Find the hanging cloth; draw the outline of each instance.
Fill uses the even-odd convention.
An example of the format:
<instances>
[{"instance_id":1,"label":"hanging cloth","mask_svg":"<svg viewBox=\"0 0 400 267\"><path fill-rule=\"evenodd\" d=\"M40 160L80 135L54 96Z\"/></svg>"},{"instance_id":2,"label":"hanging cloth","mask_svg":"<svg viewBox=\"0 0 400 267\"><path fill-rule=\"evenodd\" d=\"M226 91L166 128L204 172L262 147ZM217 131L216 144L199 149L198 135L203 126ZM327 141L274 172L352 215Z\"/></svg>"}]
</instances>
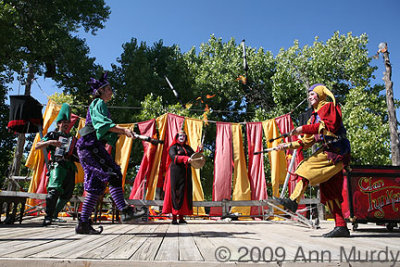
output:
<instances>
[{"instance_id":1,"label":"hanging cloth","mask_svg":"<svg viewBox=\"0 0 400 267\"><path fill-rule=\"evenodd\" d=\"M151 167L152 167L157 146L153 145L148 142L142 141L143 148L144 152L139 170L135 178L129 199L143 199L144 194L147 181L146 182L146 178L150 176ZM139 130L140 134L147 136L156 137L156 120L152 119L144 122L137 123Z\"/></svg>"},{"instance_id":2,"label":"hanging cloth","mask_svg":"<svg viewBox=\"0 0 400 267\"><path fill-rule=\"evenodd\" d=\"M271 170L271 180L273 196L275 197L279 197L279 185L284 183L287 171L285 152L283 151L272 151L268 153ZM270 119L262 122L264 132L267 142L267 148L276 147L282 140L276 140L272 142L267 141L272 138L276 138L280 135L275 119Z\"/></svg>"},{"instance_id":3,"label":"hanging cloth","mask_svg":"<svg viewBox=\"0 0 400 267\"><path fill-rule=\"evenodd\" d=\"M10 106L9 121L7 126L9 129L11 131L19 133L37 133L41 127L43 123L42 109L42 105L35 99L29 95L14 95L10 97Z\"/></svg>"},{"instance_id":4,"label":"hanging cloth","mask_svg":"<svg viewBox=\"0 0 400 267\"><path fill-rule=\"evenodd\" d=\"M154 200L155 198L156 191L157 187L159 174L161 165L161 158L164 148L165 145L166 147L165 141L161 146L161 144L157 146L156 151L154 155L154 163L151 168L150 174L148 178L148 182L146 196L146 200ZM164 114L156 119L157 128L159 129L159 136L160 140L164 140L166 135L167 121L167 115L169 114Z\"/></svg>"},{"instance_id":5,"label":"hanging cloth","mask_svg":"<svg viewBox=\"0 0 400 267\"><path fill-rule=\"evenodd\" d=\"M231 194L232 172L233 162L232 158L233 154L232 149L232 136L231 123L217 122L216 125L216 144L214 164L214 177L212 199L214 201L221 201L225 199L230 200L231 198ZM210 216L222 216L222 207L211 207L210 212Z\"/></svg>"},{"instance_id":6,"label":"hanging cloth","mask_svg":"<svg viewBox=\"0 0 400 267\"><path fill-rule=\"evenodd\" d=\"M131 152L132 149L133 139L128 137L125 135L120 135L116 143L116 145L115 162L120 166L122 174L122 188L124 188L125 180ZM131 124L118 124L119 127L128 128L133 129L134 125L134 123L129 123Z\"/></svg>"},{"instance_id":7,"label":"hanging cloth","mask_svg":"<svg viewBox=\"0 0 400 267\"><path fill-rule=\"evenodd\" d=\"M296 154L296 158L291 173L292 173L289 179L288 186L289 195L292 193L297 182L298 181L302 178L298 176L294 174L294 173L297 168L297 167L304 158L302 150L297 150ZM275 119L281 134L287 133L294 129L293 123L290 114L286 114L275 118ZM293 150L286 150L287 166L288 167L289 167L291 160L293 152ZM286 143L291 142L298 140L297 136L289 136L284 139L285 144Z\"/></svg>"},{"instance_id":8,"label":"hanging cloth","mask_svg":"<svg viewBox=\"0 0 400 267\"><path fill-rule=\"evenodd\" d=\"M232 123L233 149L234 173L234 181L232 197L232 201L247 200L251 200L250 182L249 182L246 164L246 158L244 152L243 142L242 127L239 123ZM239 213L245 216L250 214L250 206L248 207L232 207L231 213Z\"/></svg>"},{"instance_id":9,"label":"hanging cloth","mask_svg":"<svg viewBox=\"0 0 400 267\"><path fill-rule=\"evenodd\" d=\"M247 137L248 143L248 155L249 159L248 168L248 176L250 181L251 195L252 195L251 200L264 200L268 198L265 175L264 169L263 154L258 154L256 155L252 154L256 151L263 151L262 136L262 122L251 122L246 124ZM262 215L260 209L257 207L251 207L251 215Z\"/></svg>"},{"instance_id":10,"label":"hanging cloth","mask_svg":"<svg viewBox=\"0 0 400 267\"><path fill-rule=\"evenodd\" d=\"M203 127L203 121L198 119L185 118L185 131L187 134L189 147L190 145L195 152L197 149L201 144L202 133ZM204 194L201 183L200 176L200 169L191 168L192 170L193 197L193 201L204 201ZM205 211L204 207L193 207L193 214L197 215L205 215Z\"/></svg>"}]
</instances>

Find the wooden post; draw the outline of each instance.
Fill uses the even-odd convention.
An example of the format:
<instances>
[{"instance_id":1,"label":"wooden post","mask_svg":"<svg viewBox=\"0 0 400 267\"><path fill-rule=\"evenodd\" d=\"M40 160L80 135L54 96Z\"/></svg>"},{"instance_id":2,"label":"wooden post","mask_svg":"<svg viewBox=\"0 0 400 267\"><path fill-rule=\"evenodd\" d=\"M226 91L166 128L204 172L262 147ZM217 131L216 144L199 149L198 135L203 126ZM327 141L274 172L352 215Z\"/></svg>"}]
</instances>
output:
<instances>
[{"instance_id":1,"label":"wooden post","mask_svg":"<svg viewBox=\"0 0 400 267\"><path fill-rule=\"evenodd\" d=\"M389 53L386 46L385 48L380 50L383 56L385 68L384 76L383 79L385 83L386 93L386 98L388 109L388 115L390 135L391 144L392 164L394 166L400 166L400 157L399 144L399 140L397 132L397 121L394 102L393 91L393 83L391 80L392 73L392 69L391 64L389 58Z\"/></svg>"}]
</instances>

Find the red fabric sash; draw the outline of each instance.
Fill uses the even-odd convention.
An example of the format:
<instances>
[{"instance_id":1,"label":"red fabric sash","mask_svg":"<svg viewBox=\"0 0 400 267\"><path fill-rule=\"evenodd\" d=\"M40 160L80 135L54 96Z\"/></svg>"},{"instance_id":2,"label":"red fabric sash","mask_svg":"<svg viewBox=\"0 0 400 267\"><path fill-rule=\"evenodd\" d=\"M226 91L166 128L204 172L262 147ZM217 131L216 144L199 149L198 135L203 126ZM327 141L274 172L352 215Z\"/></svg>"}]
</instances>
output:
<instances>
[{"instance_id":1,"label":"red fabric sash","mask_svg":"<svg viewBox=\"0 0 400 267\"><path fill-rule=\"evenodd\" d=\"M221 201L225 199L231 200L231 192L232 176L233 162L232 139L232 132L230 123L218 122L216 124L216 144L214 164L214 177L212 199L214 201ZM222 216L222 207L210 207L210 216Z\"/></svg>"},{"instance_id":2,"label":"red fabric sash","mask_svg":"<svg viewBox=\"0 0 400 267\"><path fill-rule=\"evenodd\" d=\"M161 158L161 164L158 179L157 187L159 187L163 188L164 186L164 182L166 173L168 168L167 163L169 157L169 153L168 149L172 144L177 133L183 128L182 126L184 121L184 117L169 113L168 112L167 117L166 128L167 126L164 142L163 150Z\"/></svg>"},{"instance_id":3,"label":"red fabric sash","mask_svg":"<svg viewBox=\"0 0 400 267\"><path fill-rule=\"evenodd\" d=\"M276 121L279 129L281 133L282 134L286 133L290 131L294 128L292 120L290 114L286 114L279 117L275 118ZM301 177L296 177L298 176L292 174L289 181L288 185L289 193L290 195L292 193L297 182L297 181L301 179ZM297 153L294 165L291 172L293 174L299 164L304 158L303 153L301 150L297 150ZM293 152L293 150L288 150L286 151L287 159L287 166L289 167L291 160L291 156ZM291 137L287 137L284 139L284 143L291 142L298 140L297 136L289 136Z\"/></svg>"},{"instance_id":4,"label":"red fabric sash","mask_svg":"<svg viewBox=\"0 0 400 267\"><path fill-rule=\"evenodd\" d=\"M148 142L142 141L144 152L139 171L138 172L135 178L129 199L144 199L144 187L148 185L145 184L145 178L150 176L150 172L153 164L155 152L156 150L156 146L152 145ZM143 122L137 123L139 130L140 134L153 137L156 133L156 128L155 119L154 119Z\"/></svg>"},{"instance_id":5,"label":"red fabric sash","mask_svg":"<svg viewBox=\"0 0 400 267\"><path fill-rule=\"evenodd\" d=\"M248 154L249 158L248 169L248 175L250 183L252 197L251 195L251 200L259 200L268 199L264 168L263 154L253 155L254 152L263 150L263 145L262 141L263 133L262 122L251 122L246 124L246 128L248 145ZM258 207L251 207L251 215L255 215L260 214Z\"/></svg>"}]
</instances>

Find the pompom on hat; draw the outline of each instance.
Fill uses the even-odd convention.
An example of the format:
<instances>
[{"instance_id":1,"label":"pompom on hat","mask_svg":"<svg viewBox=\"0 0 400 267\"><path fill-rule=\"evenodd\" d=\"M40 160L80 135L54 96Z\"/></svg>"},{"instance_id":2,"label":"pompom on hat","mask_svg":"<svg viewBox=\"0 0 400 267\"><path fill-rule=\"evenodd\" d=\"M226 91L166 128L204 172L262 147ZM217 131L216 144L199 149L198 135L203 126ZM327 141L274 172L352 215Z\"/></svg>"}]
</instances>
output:
<instances>
[{"instance_id":1,"label":"pompom on hat","mask_svg":"<svg viewBox=\"0 0 400 267\"><path fill-rule=\"evenodd\" d=\"M323 84L319 84L319 83L311 86L308 90L308 92L313 91L318 94L320 101L326 101L327 96L329 96L333 101L334 105L336 105L336 101L334 96L332 92Z\"/></svg>"},{"instance_id":2,"label":"pompom on hat","mask_svg":"<svg viewBox=\"0 0 400 267\"><path fill-rule=\"evenodd\" d=\"M108 80L107 81L108 72L104 72L101 76L102 77L98 80L94 78L90 78L90 80L88 83L90 86L90 90L89 90L92 95L93 95L100 89L110 84Z\"/></svg>"}]
</instances>

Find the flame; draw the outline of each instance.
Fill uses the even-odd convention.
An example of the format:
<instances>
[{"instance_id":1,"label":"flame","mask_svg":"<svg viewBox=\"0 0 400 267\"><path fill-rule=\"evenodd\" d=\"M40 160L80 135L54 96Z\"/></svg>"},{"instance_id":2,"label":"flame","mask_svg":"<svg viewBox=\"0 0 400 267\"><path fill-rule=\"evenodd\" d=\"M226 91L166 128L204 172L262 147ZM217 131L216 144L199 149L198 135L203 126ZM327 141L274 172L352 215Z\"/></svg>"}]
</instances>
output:
<instances>
[{"instance_id":1,"label":"flame","mask_svg":"<svg viewBox=\"0 0 400 267\"><path fill-rule=\"evenodd\" d=\"M186 103L185 107L187 108L185 109L190 109L191 108L193 104L191 103Z\"/></svg>"},{"instance_id":2,"label":"flame","mask_svg":"<svg viewBox=\"0 0 400 267\"><path fill-rule=\"evenodd\" d=\"M208 95L207 93L206 98L208 99L212 98L216 96L215 94L212 95Z\"/></svg>"},{"instance_id":3,"label":"flame","mask_svg":"<svg viewBox=\"0 0 400 267\"><path fill-rule=\"evenodd\" d=\"M247 83L247 78L243 75L239 75L236 79L236 80L242 82L245 86Z\"/></svg>"}]
</instances>

